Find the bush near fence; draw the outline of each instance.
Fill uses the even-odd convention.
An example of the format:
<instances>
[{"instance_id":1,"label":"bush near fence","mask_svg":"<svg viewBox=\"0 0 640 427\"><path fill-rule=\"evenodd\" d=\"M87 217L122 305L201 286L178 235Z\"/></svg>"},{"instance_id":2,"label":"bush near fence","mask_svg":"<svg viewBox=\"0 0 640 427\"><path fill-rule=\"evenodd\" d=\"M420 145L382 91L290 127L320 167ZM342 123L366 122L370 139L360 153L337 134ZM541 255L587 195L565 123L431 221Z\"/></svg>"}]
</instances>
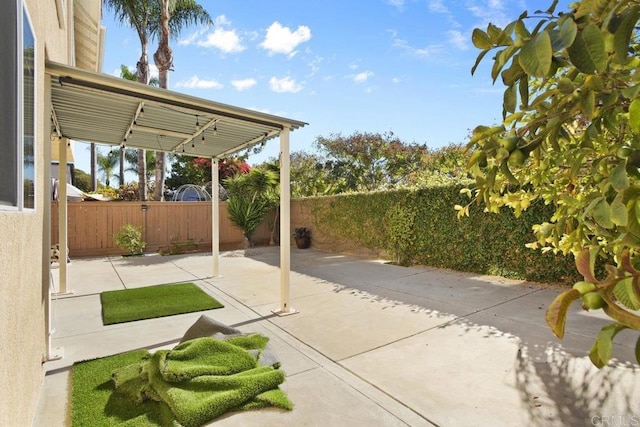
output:
<instances>
[{"instance_id":1,"label":"bush near fence","mask_svg":"<svg viewBox=\"0 0 640 427\"><path fill-rule=\"evenodd\" d=\"M474 205L470 210L470 217L458 220L454 206L467 204L469 199L459 193L462 187L437 187L423 190L404 190L353 194L293 200L292 208L292 228L304 226L313 228L312 245L317 248L340 252L352 252L360 255L381 256L403 264L418 264L442 268L544 282L559 282L568 283L579 279L572 256L556 255L526 248L524 244L536 241L531 225L549 220L552 213L550 208L541 203L534 204L519 219L507 208L497 214L484 212L482 207Z\"/></svg>"},{"instance_id":2,"label":"bush near fence","mask_svg":"<svg viewBox=\"0 0 640 427\"><path fill-rule=\"evenodd\" d=\"M200 251L211 251L212 237L212 209L211 202L100 202L76 202L68 204L68 246L71 257L97 256L122 254L123 250L115 245L114 237L123 225L130 224L141 228L143 232L143 239L146 243L145 252L176 253L182 249ZM230 222L226 209L226 202L221 202L220 207L220 221L219 238L221 250L243 248L243 232ZM255 240L259 243L268 243L270 235L269 221L273 221L274 212L256 229ZM53 245L58 242L58 205L54 201L52 208L51 241Z\"/></svg>"}]
</instances>

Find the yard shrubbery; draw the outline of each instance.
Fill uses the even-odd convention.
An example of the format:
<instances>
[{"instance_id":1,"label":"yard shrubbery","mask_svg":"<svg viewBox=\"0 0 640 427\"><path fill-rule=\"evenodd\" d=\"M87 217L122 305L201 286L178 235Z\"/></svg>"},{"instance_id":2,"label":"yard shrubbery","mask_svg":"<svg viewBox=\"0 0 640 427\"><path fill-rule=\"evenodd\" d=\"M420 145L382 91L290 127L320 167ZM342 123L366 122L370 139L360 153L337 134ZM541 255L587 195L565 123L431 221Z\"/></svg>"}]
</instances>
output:
<instances>
[{"instance_id":1,"label":"yard shrubbery","mask_svg":"<svg viewBox=\"0 0 640 427\"><path fill-rule=\"evenodd\" d=\"M453 206L469 202L467 197L459 193L463 186L451 186L416 190L404 190L348 194L326 197L305 199L313 216L316 233L324 236L323 240L339 242L342 248L365 248L385 254L400 264L420 264L443 268L545 282L570 282L578 279L573 258L531 249L524 246L536 240L532 231L532 225L547 222L553 210L542 204L535 204L518 218L506 207L497 214L483 212L483 208L476 205L470 206L470 218L458 219Z\"/></svg>"}]
</instances>

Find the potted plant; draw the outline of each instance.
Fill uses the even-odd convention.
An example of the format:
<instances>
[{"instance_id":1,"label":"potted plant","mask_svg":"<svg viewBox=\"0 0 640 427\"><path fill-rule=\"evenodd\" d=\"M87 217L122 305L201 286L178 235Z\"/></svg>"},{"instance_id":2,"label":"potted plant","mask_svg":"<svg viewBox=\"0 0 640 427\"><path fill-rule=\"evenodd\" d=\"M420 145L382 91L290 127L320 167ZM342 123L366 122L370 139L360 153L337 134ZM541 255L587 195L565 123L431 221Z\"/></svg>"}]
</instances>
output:
<instances>
[{"instance_id":1,"label":"potted plant","mask_svg":"<svg viewBox=\"0 0 640 427\"><path fill-rule=\"evenodd\" d=\"M293 234L296 244L299 249L305 249L310 247L311 239L311 230L305 227L295 228Z\"/></svg>"}]
</instances>

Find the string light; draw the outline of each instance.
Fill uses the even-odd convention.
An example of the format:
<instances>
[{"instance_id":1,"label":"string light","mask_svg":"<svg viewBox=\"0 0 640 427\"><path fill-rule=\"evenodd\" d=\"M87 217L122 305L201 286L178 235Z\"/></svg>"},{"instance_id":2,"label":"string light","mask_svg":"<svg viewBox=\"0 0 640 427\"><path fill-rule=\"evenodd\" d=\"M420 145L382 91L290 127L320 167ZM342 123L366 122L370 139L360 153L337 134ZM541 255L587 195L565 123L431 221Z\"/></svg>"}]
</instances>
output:
<instances>
[{"instance_id":1,"label":"string light","mask_svg":"<svg viewBox=\"0 0 640 427\"><path fill-rule=\"evenodd\" d=\"M205 141L205 135L203 131L202 135L202 139L201 137L203 144Z\"/></svg>"},{"instance_id":2,"label":"string light","mask_svg":"<svg viewBox=\"0 0 640 427\"><path fill-rule=\"evenodd\" d=\"M215 123L213 129L213 134L216 135L217 135L217 126Z\"/></svg>"},{"instance_id":3,"label":"string light","mask_svg":"<svg viewBox=\"0 0 640 427\"><path fill-rule=\"evenodd\" d=\"M139 114L139 117L142 118L144 114L144 107L141 107Z\"/></svg>"},{"instance_id":4,"label":"string light","mask_svg":"<svg viewBox=\"0 0 640 427\"><path fill-rule=\"evenodd\" d=\"M199 117L200 116L196 115L196 130L200 128Z\"/></svg>"}]
</instances>

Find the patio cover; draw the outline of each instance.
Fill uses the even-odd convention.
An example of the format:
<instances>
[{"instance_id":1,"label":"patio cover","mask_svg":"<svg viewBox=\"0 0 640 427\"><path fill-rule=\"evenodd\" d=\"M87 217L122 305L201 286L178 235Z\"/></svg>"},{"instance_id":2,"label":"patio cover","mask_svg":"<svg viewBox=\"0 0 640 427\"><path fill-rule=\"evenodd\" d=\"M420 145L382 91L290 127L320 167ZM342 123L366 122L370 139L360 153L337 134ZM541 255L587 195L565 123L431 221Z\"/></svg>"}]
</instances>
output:
<instances>
[{"instance_id":1,"label":"patio cover","mask_svg":"<svg viewBox=\"0 0 640 427\"><path fill-rule=\"evenodd\" d=\"M217 161L229 155L279 136L280 142L281 266L281 305L279 313L290 313L289 300L290 239L289 135L290 131L303 127L307 123L215 102L106 75L47 61L45 68L45 93L51 106L52 138L60 138L64 141L75 140L120 147L169 152L212 159L213 190L217 193ZM212 195L213 223L213 277L218 276L219 234L218 195ZM60 251L66 250L66 204L62 203L60 216ZM66 292L66 264L60 265L60 292ZM60 148L60 162L66 162L66 150ZM60 199L66 202L66 195L61 192ZM67 173L64 168L60 168L61 174Z\"/></svg>"}]
</instances>

